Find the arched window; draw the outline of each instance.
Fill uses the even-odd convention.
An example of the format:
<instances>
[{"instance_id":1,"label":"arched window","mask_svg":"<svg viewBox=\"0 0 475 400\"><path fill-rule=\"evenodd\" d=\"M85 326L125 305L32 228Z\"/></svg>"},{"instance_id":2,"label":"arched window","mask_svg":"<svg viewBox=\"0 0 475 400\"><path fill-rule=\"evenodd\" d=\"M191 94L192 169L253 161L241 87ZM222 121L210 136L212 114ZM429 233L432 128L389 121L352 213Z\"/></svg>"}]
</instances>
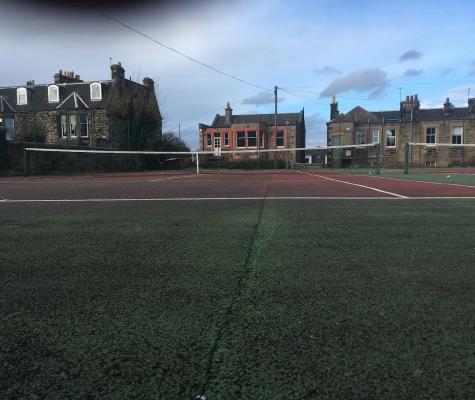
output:
<instances>
[{"instance_id":1,"label":"arched window","mask_svg":"<svg viewBox=\"0 0 475 400\"><path fill-rule=\"evenodd\" d=\"M27 103L27 92L26 88L22 87L17 89L17 105L26 105Z\"/></svg>"},{"instance_id":2,"label":"arched window","mask_svg":"<svg viewBox=\"0 0 475 400\"><path fill-rule=\"evenodd\" d=\"M97 82L95 82L90 85L90 93L91 101L98 101L102 100L102 95L101 84Z\"/></svg>"},{"instance_id":3,"label":"arched window","mask_svg":"<svg viewBox=\"0 0 475 400\"><path fill-rule=\"evenodd\" d=\"M54 103L59 102L59 90L58 86L54 85L52 85L48 87L48 100L50 103Z\"/></svg>"}]
</instances>

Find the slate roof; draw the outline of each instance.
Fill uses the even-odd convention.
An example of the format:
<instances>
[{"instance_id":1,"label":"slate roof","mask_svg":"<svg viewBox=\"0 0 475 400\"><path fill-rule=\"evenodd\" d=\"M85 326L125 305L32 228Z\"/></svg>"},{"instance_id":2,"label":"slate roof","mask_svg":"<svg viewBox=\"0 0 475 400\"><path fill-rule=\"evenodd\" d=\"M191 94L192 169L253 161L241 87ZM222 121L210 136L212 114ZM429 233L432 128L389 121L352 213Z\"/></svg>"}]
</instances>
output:
<instances>
[{"instance_id":1,"label":"slate roof","mask_svg":"<svg viewBox=\"0 0 475 400\"><path fill-rule=\"evenodd\" d=\"M357 122L361 123L366 122L370 117L370 122L381 122L384 117L385 122L393 121L394 122L401 122L401 114L400 110L382 111L366 111L363 107L358 106L345 114L340 114L335 118L333 122L353 122L356 117ZM461 107L457 108L453 108L450 114L446 115L443 108L431 109L419 109L419 121L457 120L469 119L471 117L469 111L468 107Z\"/></svg>"},{"instance_id":2,"label":"slate roof","mask_svg":"<svg viewBox=\"0 0 475 400\"><path fill-rule=\"evenodd\" d=\"M232 120L230 125L225 122L225 116L217 114L215 117L211 127L216 128L223 127L227 127L233 124L247 124L262 123L269 126L273 126L275 122L274 123L275 114L260 114L238 115L232 115ZM297 113L277 113L277 125L281 126L286 125L298 125L302 123L304 117L303 112Z\"/></svg>"},{"instance_id":3,"label":"slate roof","mask_svg":"<svg viewBox=\"0 0 475 400\"><path fill-rule=\"evenodd\" d=\"M14 109L15 112L51 111L56 110L58 105L75 92L82 98L91 109L104 108L107 97L112 85L112 80L107 81L103 81L81 82L56 84L59 88L59 102L51 103L48 100L48 87L53 84L45 84L30 86L20 86L0 88L0 96L4 96L8 102ZM91 101L90 94L90 83L97 82L101 83L102 89L102 101ZM28 102L26 105L17 105L17 89L21 87L27 88ZM75 108L73 103L69 103L71 108Z\"/></svg>"}]
</instances>

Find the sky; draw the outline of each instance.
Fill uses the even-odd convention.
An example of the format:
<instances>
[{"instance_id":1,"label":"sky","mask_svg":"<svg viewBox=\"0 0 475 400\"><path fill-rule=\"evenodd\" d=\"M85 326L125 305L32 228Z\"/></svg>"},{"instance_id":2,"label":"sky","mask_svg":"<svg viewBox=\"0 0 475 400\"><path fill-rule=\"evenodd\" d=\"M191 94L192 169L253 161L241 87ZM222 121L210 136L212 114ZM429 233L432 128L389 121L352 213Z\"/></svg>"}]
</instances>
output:
<instances>
[{"instance_id":1,"label":"sky","mask_svg":"<svg viewBox=\"0 0 475 400\"><path fill-rule=\"evenodd\" d=\"M223 114L228 100L235 114L274 113L273 87L278 86L279 112L305 112L308 147L326 144L326 122L329 118L331 96L335 95L341 112L347 112L358 105L370 111L398 110L401 97L418 94L422 107L441 107L447 96L455 106L466 107L468 95L475 98L475 23L475 1L392 1L260 0L155 2L151 0L122 3L106 0L65 2L24 0L0 0L0 47L4 51L0 63L0 87L22 85L32 78L37 83L50 83L58 70L74 70L85 81L110 79L110 63L122 62L127 77L140 81L146 76L155 80L165 130L177 133L179 124L182 138L193 150L198 145L198 123L210 124L217 113ZM233 79L192 61L134 32L104 16L101 12L192 58L239 79Z\"/></svg>"}]
</instances>

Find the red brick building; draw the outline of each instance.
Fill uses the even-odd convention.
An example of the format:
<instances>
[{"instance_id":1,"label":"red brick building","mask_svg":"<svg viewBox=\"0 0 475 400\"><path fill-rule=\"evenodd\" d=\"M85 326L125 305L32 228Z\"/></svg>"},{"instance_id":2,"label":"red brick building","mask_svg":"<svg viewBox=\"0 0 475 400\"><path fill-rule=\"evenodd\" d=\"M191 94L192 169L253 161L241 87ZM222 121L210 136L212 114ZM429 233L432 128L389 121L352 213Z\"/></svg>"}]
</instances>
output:
<instances>
[{"instance_id":1,"label":"red brick building","mask_svg":"<svg viewBox=\"0 0 475 400\"><path fill-rule=\"evenodd\" d=\"M305 147L305 123L303 110L298 113L277 113L277 132L275 132L275 114L234 115L228 102L224 116L217 114L211 125L199 124L199 136L200 149L204 151L225 151L256 150L255 154L248 155L248 157L256 157L259 150L270 149L289 149ZM303 151L288 152L291 163L304 162L305 157ZM225 155L230 158L243 158L241 153Z\"/></svg>"}]
</instances>

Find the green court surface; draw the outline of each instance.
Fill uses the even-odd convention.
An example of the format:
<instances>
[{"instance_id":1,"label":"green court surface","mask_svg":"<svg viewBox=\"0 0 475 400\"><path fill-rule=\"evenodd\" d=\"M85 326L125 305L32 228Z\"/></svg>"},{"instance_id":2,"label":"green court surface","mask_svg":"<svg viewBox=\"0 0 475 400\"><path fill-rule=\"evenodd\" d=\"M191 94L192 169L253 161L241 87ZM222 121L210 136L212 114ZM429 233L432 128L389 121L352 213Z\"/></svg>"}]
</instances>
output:
<instances>
[{"instance_id":1,"label":"green court surface","mask_svg":"<svg viewBox=\"0 0 475 400\"><path fill-rule=\"evenodd\" d=\"M410 180L416 181L463 185L471 186L475 186L475 173L462 173L460 169L452 171L448 168L440 172L436 169L429 171L420 171L416 169L411 170L407 175L401 170L383 169L379 176L387 178ZM330 172L352 174L377 176L374 170L363 168L356 168L352 169L325 169L325 172Z\"/></svg>"},{"instance_id":2,"label":"green court surface","mask_svg":"<svg viewBox=\"0 0 475 400\"><path fill-rule=\"evenodd\" d=\"M242 201L0 204L0 377L0 399L205 399L475 399L474 373L475 305L475 202L471 200L266 200Z\"/></svg>"}]
</instances>

